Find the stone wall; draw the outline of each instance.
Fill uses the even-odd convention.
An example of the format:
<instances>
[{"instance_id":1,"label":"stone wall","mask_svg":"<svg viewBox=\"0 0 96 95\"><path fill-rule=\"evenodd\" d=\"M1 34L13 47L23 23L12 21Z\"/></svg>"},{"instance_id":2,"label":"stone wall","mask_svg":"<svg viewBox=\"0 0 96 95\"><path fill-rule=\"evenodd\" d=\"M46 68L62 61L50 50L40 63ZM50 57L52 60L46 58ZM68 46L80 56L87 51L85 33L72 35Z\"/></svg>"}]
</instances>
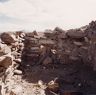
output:
<instances>
[{"instance_id":1,"label":"stone wall","mask_svg":"<svg viewBox=\"0 0 96 95\"><path fill-rule=\"evenodd\" d=\"M25 61L30 61L31 63L29 64L55 64L53 63L60 64L66 64L82 62L84 64L88 65L93 66L94 70L96 69L95 67L96 61L96 28L96 22L94 21L92 21L89 25L76 29L71 29L66 31L58 27L57 27L53 30L46 30L43 32L37 32L35 31L31 33L26 33L25 39L24 43L23 58Z\"/></svg>"},{"instance_id":2,"label":"stone wall","mask_svg":"<svg viewBox=\"0 0 96 95\"><path fill-rule=\"evenodd\" d=\"M0 84L0 95L6 95L2 92L6 92L11 93L11 92L13 85L10 85L10 83L14 83L12 81L12 76L15 74L22 74L22 71L18 70L17 66L30 65L28 66L33 65L43 65L62 64L76 64L81 63L89 66L93 68L94 71L96 71L96 21L92 21L92 22L85 26L77 29L64 30L58 27L57 27L53 30L46 30L43 32L38 32L34 31L29 33L29 32L18 31L14 32L5 32L0 34ZM10 94L8 95L12 95L14 94ZM20 95L22 94L18 94L16 95Z\"/></svg>"}]
</instances>

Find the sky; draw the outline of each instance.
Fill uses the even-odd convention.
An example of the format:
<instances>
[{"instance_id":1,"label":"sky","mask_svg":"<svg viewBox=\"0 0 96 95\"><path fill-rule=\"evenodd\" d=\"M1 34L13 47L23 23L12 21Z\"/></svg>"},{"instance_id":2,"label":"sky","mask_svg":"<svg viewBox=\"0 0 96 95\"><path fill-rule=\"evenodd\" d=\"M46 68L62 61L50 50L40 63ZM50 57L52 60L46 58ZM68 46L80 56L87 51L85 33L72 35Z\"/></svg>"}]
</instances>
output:
<instances>
[{"instance_id":1,"label":"sky","mask_svg":"<svg viewBox=\"0 0 96 95\"><path fill-rule=\"evenodd\" d=\"M96 0L0 0L0 31L12 31L23 30L30 31L35 30L42 31L46 29L53 29L58 26L59 27L63 28L65 30L74 28L78 28L82 26L86 25L92 21L92 20L96 20Z\"/></svg>"}]
</instances>

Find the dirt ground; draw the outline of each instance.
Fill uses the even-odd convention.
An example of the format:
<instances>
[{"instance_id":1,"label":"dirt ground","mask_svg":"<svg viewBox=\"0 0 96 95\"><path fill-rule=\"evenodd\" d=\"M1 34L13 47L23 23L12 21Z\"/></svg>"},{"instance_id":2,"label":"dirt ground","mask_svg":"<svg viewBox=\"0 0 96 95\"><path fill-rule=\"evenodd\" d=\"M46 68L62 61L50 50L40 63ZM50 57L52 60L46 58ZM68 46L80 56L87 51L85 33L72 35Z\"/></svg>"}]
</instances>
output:
<instances>
[{"instance_id":1,"label":"dirt ground","mask_svg":"<svg viewBox=\"0 0 96 95\"><path fill-rule=\"evenodd\" d=\"M19 68L23 70L23 74L22 76L18 75L14 75L15 78L19 86L20 85L23 87L22 94L19 95L72 95L70 94L64 94L64 92L80 92L83 94L74 94L77 95L96 95L96 72L93 72L92 69L87 66L86 66L82 64L71 64L63 65L57 64L53 65L55 64L45 66L41 65L36 65L32 66L29 64L25 65L27 66L23 66ZM46 84L52 80L56 79L54 78L58 78L57 82L59 83L59 89L58 93L53 93L46 89L46 91L43 85L43 87L38 87L40 86L36 85L38 82L40 80L44 82L44 84Z\"/></svg>"}]
</instances>

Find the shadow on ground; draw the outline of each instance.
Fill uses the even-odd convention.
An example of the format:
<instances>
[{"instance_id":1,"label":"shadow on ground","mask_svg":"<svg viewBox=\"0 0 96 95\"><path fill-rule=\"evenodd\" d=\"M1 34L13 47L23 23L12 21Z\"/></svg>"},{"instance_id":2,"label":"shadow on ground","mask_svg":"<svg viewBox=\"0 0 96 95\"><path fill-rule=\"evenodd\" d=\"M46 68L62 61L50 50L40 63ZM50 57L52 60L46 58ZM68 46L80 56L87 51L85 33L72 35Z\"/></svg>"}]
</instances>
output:
<instances>
[{"instance_id":1,"label":"shadow on ground","mask_svg":"<svg viewBox=\"0 0 96 95\"><path fill-rule=\"evenodd\" d=\"M92 71L92 68L89 67L83 64L79 63L77 64L61 65L62 64L53 65L55 64L44 66L40 65L36 65L32 66L30 64L22 67L23 73L22 79L23 79L30 83L37 83L39 79L40 81L41 79L44 83L48 83L50 81L56 79L54 78L58 78L58 82L60 85L60 91L79 91L84 93L88 92L87 93L95 94L94 93L96 94L96 72Z\"/></svg>"}]
</instances>

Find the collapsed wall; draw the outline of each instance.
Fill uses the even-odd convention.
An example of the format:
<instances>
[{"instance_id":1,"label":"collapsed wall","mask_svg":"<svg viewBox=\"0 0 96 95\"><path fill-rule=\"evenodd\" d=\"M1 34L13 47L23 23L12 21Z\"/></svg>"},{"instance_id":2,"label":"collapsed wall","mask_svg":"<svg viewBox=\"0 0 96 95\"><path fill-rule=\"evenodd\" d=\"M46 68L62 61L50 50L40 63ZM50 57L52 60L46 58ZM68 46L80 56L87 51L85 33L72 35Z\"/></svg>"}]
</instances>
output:
<instances>
[{"instance_id":1,"label":"collapsed wall","mask_svg":"<svg viewBox=\"0 0 96 95\"><path fill-rule=\"evenodd\" d=\"M58 64L59 67L59 64L75 64L82 63L89 66L93 68L94 71L96 71L96 21L93 21L88 25L77 29L63 30L62 29L57 27L53 30L46 30L43 32L38 32L34 31L29 33L26 33L22 31L10 32L5 32L0 34L0 95L5 95L3 92L6 92L8 89L9 93L12 89L12 86L15 84L11 85L10 86L11 80L13 75L17 73L18 74L22 74L22 71L18 71L17 68L18 66L29 65L43 65ZM7 90L2 92L3 88ZM2 86L3 84L4 86L4 87ZM20 95L22 94L17 94ZM2 93L4 94L1 94Z\"/></svg>"},{"instance_id":2,"label":"collapsed wall","mask_svg":"<svg viewBox=\"0 0 96 95\"><path fill-rule=\"evenodd\" d=\"M53 30L47 30L44 32L38 32L34 31L33 33L27 33L25 37L24 45L25 45L23 52L23 60L32 62L29 64L34 64L32 63L39 64L52 64L57 63L65 64L76 63L81 62L87 65L93 66L94 70L96 69L95 65L96 63L96 45L96 22L91 22L89 25L81 28L68 30L66 31L61 29L57 27Z\"/></svg>"}]
</instances>

